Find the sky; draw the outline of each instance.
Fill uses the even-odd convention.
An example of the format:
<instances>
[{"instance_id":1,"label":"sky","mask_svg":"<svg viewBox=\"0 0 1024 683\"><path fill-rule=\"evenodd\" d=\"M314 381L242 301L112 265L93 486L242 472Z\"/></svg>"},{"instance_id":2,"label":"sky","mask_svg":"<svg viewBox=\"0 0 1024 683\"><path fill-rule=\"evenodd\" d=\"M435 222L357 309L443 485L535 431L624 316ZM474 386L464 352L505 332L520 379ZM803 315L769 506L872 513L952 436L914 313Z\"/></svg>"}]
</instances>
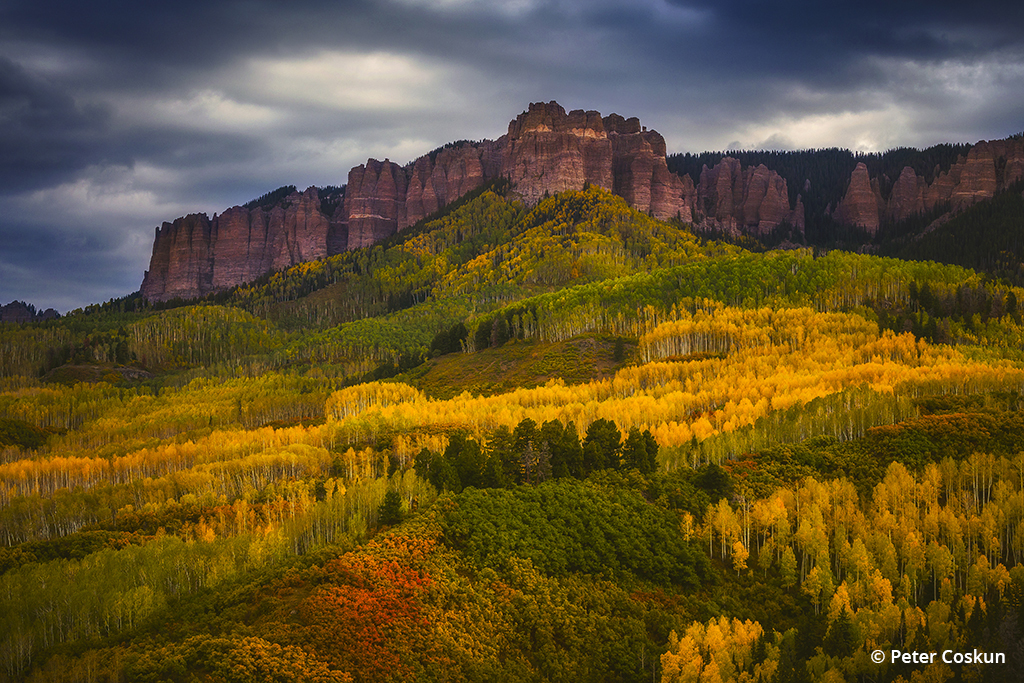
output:
<instances>
[{"instance_id":1,"label":"sky","mask_svg":"<svg viewBox=\"0 0 1024 683\"><path fill-rule=\"evenodd\" d=\"M62 312L136 292L150 260L155 227L191 212L217 213L281 186L343 185L350 169L371 157L405 163L451 140L497 138L530 102L557 100L563 107L634 116L664 136L670 153L731 149L795 149L836 146L862 151L1001 138L1024 131L1024 4L990 0L833 3L801 0L293 0L289 2L193 0L99 1L4 0L0 5L0 305L16 299Z\"/></svg>"}]
</instances>

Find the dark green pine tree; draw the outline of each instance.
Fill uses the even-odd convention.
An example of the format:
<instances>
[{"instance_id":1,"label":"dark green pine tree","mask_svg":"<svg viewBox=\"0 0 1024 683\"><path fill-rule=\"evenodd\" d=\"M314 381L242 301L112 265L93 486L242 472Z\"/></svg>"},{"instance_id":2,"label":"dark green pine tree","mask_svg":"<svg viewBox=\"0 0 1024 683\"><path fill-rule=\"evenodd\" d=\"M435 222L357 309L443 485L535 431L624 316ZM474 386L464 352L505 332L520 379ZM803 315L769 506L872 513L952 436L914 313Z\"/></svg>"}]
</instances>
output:
<instances>
[{"instance_id":1,"label":"dark green pine tree","mask_svg":"<svg viewBox=\"0 0 1024 683\"><path fill-rule=\"evenodd\" d=\"M420 452L414 457L414 469L417 476L421 479L434 483L435 471L437 467L438 456L430 451L426 448L422 448ZM336 459L339 463L341 459Z\"/></svg>"},{"instance_id":2,"label":"dark green pine tree","mask_svg":"<svg viewBox=\"0 0 1024 683\"><path fill-rule=\"evenodd\" d=\"M491 454L487 457L481 477L480 486L483 488L508 488L510 484L503 467L500 456Z\"/></svg>"},{"instance_id":3,"label":"dark green pine tree","mask_svg":"<svg viewBox=\"0 0 1024 683\"><path fill-rule=\"evenodd\" d=\"M582 452L574 424L570 422L564 429L560 421L552 420L544 423L540 430L540 441L549 445L550 456L551 478L578 477L582 476Z\"/></svg>"},{"instance_id":4,"label":"dark green pine tree","mask_svg":"<svg viewBox=\"0 0 1024 683\"><path fill-rule=\"evenodd\" d=\"M383 501L378 508L378 523L382 526L392 526L398 524L403 520L404 514L402 510L402 502L400 494L396 491L392 489L385 494Z\"/></svg>"},{"instance_id":5,"label":"dark green pine tree","mask_svg":"<svg viewBox=\"0 0 1024 683\"><path fill-rule=\"evenodd\" d=\"M779 662L774 683L809 683L810 677L805 663L799 656L797 643L798 637L798 629L790 629L783 636L779 649Z\"/></svg>"},{"instance_id":6,"label":"dark green pine tree","mask_svg":"<svg viewBox=\"0 0 1024 683\"><path fill-rule=\"evenodd\" d=\"M450 435L450 440L444 456L454 469L463 488L471 486L477 487L481 486L481 479L485 463L485 457L478 442L467 437L464 433L457 432Z\"/></svg>"},{"instance_id":7,"label":"dark green pine tree","mask_svg":"<svg viewBox=\"0 0 1024 683\"><path fill-rule=\"evenodd\" d=\"M564 428L561 441L559 445L560 456L563 460L568 475L577 478L582 478L585 476L584 471L584 462L582 448L579 437L578 431L574 422L570 421Z\"/></svg>"},{"instance_id":8,"label":"dark green pine tree","mask_svg":"<svg viewBox=\"0 0 1024 683\"><path fill-rule=\"evenodd\" d=\"M657 470L657 457L659 450L659 446L654 437L648 429L645 429L642 434L646 445L646 452L648 460L647 465L647 470L650 474Z\"/></svg>"},{"instance_id":9,"label":"dark green pine tree","mask_svg":"<svg viewBox=\"0 0 1024 683\"><path fill-rule=\"evenodd\" d=\"M432 474L434 474L430 481L438 490L451 491L457 493L461 492L463 488L457 472L452 463L447 459L442 457L437 459L436 464L437 466Z\"/></svg>"},{"instance_id":10,"label":"dark green pine tree","mask_svg":"<svg viewBox=\"0 0 1024 683\"><path fill-rule=\"evenodd\" d=\"M621 434L614 422L602 418L593 422L588 429L583 444L584 471L587 473L607 468L617 469L619 465L619 460L621 445Z\"/></svg>"},{"instance_id":11,"label":"dark green pine tree","mask_svg":"<svg viewBox=\"0 0 1024 683\"><path fill-rule=\"evenodd\" d=\"M823 644L823 649L826 654L835 657L848 657L853 653L857 646L855 627L846 606L830 626Z\"/></svg>"},{"instance_id":12,"label":"dark green pine tree","mask_svg":"<svg viewBox=\"0 0 1024 683\"><path fill-rule=\"evenodd\" d=\"M489 467L498 467L502 470L500 478L496 473L489 481L501 481L501 487L511 487L519 482L519 459L514 449L514 441L512 433L507 426L503 425L493 432L487 442L487 453L489 461L494 461Z\"/></svg>"},{"instance_id":13,"label":"dark green pine tree","mask_svg":"<svg viewBox=\"0 0 1024 683\"><path fill-rule=\"evenodd\" d=\"M639 428L634 426L630 430L626 439L622 447L622 463L624 468L629 469L635 469L644 474L649 474L651 470L648 465L649 461L647 453L647 443L640 431Z\"/></svg>"}]
</instances>

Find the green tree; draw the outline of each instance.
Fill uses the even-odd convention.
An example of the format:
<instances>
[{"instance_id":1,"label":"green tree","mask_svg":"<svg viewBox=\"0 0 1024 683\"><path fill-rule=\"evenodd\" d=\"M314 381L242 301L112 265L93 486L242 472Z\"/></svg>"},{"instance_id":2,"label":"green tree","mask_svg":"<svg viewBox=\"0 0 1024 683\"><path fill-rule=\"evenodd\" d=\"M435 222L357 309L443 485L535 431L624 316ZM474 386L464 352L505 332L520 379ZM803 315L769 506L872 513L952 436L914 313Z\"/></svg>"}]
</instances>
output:
<instances>
[{"instance_id":1,"label":"green tree","mask_svg":"<svg viewBox=\"0 0 1024 683\"><path fill-rule=\"evenodd\" d=\"M586 473L608 468L618 468L621 443L621 434L614 422L602 418L593 422L588 429L583 444L583 451L584 469Z\"/></svg>"},{"instance_id":2,"label":"green tree","mask_svg":"<svg viewBox=\"0 0 1024 683\"><path fill-rule=\"evenodd\" d=\"M402 509L402 499L397 490L389 489L385 495L383 501L378 508L378 523L383 526L393 526L400 523L404 516Z\"/></svg>"},{"instance_id":3,"label":"green tree","mask_svg":"<svg viewBox=\"0 0 1024 683\"><path fill-rule=\"evenodd\" d=\"M837 657L848 657L853 653L857 645L855 627L845 605L842 611L831 624L823 644L823 649L827 655Z\"/></svg>"},{"instance_id":4,"label":"green tree","mask_svg":"<svg viewBox=\"0 0 1024 683\"><path fill-rule=\"evenodd\" d=\"M625 468L633 468L644 474L652 474L656 468L656 457L658 446L648 429L641 433L638 427L632 427L622 447L622 463Z\"/></svg>"}]
</instances>

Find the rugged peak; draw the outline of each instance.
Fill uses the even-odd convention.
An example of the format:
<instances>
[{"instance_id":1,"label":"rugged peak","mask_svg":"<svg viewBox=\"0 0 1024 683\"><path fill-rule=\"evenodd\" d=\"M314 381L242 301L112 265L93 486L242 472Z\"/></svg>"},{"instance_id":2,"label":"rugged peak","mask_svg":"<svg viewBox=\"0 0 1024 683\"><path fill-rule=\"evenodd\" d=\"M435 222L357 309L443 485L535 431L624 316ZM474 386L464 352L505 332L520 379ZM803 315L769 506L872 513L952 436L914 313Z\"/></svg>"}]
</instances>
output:
<instances>
[{"instance_id":1,"label":"rugged peak","mask_svg":"<svg viewBox=\"0 0 1024 683\"><path fill-rule=\"evenodd\" d=\"M618 114L612 113L602 120L605 129L608 133L625 134L634 134L643 132L644 130L640 123L640 120L636 117L631 117L627 119Z\"/></svg>"},{"instance_id":2,"label":"rugged peak","mask_svg":"<svg viewBox=\"0 0 1024 683\"><path fill-rule=\"evenodd\" d=\"M835 211L835 218L841 223L857 226L863 228L870 234L875 234L879 228L884 208L877 179L870 178L867 166L863 163L859 162L852 173L849 187L846 194Z\"/></svg>"},{"instance_id":3,"label":"rugged peak","mask_svg":"<svg viewBox=\"0 0 1024 683\"><path fill-rule=\"evenodd\" d=\"M531 103L528 109L509 124L508 135L509 140L517 140L530 133L568 133L581 137L600 139L607 137L603 120L599 112L594 111L574 110L567 113L556 101L545 103Z\"/></svg>"},{"instance_id":4,"label":"rugged peak","mask_svg":"<svg viewBox=\"0 0 1024 683\"><path fill-rule=\"evenodd\" d=\"M629 135L647 132L636 117L625 118L615 113L602 117L599 112L591 110L574 110L567 112L556 101L546 103L531 103L528 109L509 124L508 135L509 140L517 140L530 133L568 133L581 137L595 139L605 139L609 134Z\"/></svg>"},{"instance_id":5,"label":"rugged peak","mask_svg":"<svg viewBox=\"0 0 1024 683\"><path fill-rule=\"evenodd\" d=\"M738 159L726 156L712 168L703 165L697 189L697 205L704 208L703 221L705 225L735 235L752 232L762 235L770 233L784 222L802 233L805 223L803 206L798 198L795 208L790 206L786 180L762 164L744 169ZM646 135L657 134L649 131Z\"/></svg>"},{"instance_id":6,"label":"rugged peak","mask_svg":"<svg viewBox=\"0 0 1024 683\"><path fill-rule=\"evenodd\" d=\"M502 152L500 174L510 180L513 190L529 203L537 203L545 194L578 189L589 183L620 195L635 208L663 219L677 216L687 219L691 216L693 188L668 170L665 157L665 141L658 133L644 129L637 118L626 119L616 114L603 117L596 111L573 110L567 113L555 102L533 104L510 124L508 135L495 142Z\"/></svg>"},{"instance_id":7,"label":"rugged peak","mask_svg":"<svg viewBox=\"0 0 1024 683\"><path fill-rule=\"evenodd\" d=\"M641 126L639 119L582 110L568 111L554 101L532 104L508 125L508 134L496 140L451 145L401 166L391 161L370 159L350 171L343 198L333 204L325 217L316 187L294 192L268 205L254 208L234 207L211 219L204 215L185 216L158 229L151 262L142 286L142 295L149 300L198 297L258 278L266 272L351 249L367 246L419 221L490 180L504 177L527 203L535 203L548 193L582 189L588 183L618 194L635 208L658 218L691 220L697 193L691 179L672 174L666 165L664 137ZM757 198L737 197L747 202L758 226L767 227L788 216L785 186L760 172L755 181Z\"/></svg>"},{"instance_id":8,"label":"rugged peak","mask_svg":"<svg viewBox=\"0 0 1024 683\"><path fill-rule=\"evenodd\" d=\"M559 123L564 122L567 117L565 110L555 100L548 103L531 103L526 111L522 113L508 125L508 135L509 139L517 139L528 133L535 132L554 132Z\"/></svg>"}]
</instances>

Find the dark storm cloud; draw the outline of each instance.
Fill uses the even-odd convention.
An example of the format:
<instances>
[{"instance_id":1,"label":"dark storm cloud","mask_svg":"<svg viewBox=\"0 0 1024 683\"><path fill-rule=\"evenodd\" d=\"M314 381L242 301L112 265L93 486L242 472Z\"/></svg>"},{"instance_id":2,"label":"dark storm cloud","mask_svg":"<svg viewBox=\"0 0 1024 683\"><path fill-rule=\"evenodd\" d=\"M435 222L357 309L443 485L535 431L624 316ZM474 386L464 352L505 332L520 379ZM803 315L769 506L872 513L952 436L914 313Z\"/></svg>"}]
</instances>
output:
<instances>
[{"instance_id":1,"label":"dark storm cloud","mask_svg":"<svg viewBox=\"0 0 1024 683\"><path fill-rule=\"evenodd\" d=\"M104 153L101 143L110 114L100 106L81 106L64 90L29 72L0 54L0 186L9 191L29 187L71 174L87 165Z\"/></svg>"},{"instance_id":2,"label":"dark storm cloud","mask_svg":"<svg viewBox=\"0 0 1024 683\"><path fill-rule=\"evenodd\" d=\"M778 69L814 77L826 77L849 72L846 67L852 58L876 55L925 60L969 59L982 57L1007 48L1019 51L1024 40L1024 10L1004 2L898 2L871 0L854 3L793 2L779 3L696 0L669 0L673 5L707 11L714 16L713 36L729 40L729 49L720 54L732 65L737 59L750 69ZM753 53L771 57L752 64L745 59Z\"/></svg>"},{"instance_id":3,"label":"dark storm cloud","mask_svg":"<svg viewBox=\"0 0 1024 683\"><path fill-rule=\"evenodd\" d=\"M0 257L0 280L5 304L13 300L24 300L44 309L52 307L64 313L92 302L101 302L130 292L138 288L137 275L125 269L122 264L125 258L121 236L92 232L53 231L32 225L16 225L0 236L5 247ZM82 262L87 262L89 267L83 269Z\"/></svg>"},{"instance_id":4,"label":"dark storm cloud","mask_svg":"<svg viewBox=\"0 0 1024 683\"><path fill-rule=\"evenodd\" d=\"M284 184L344 184L348 168L372 156L404 162L450 139L494 137L531 101L556 99L567 107L637 115L664 134L671 150L699 151L708 147L845 145L865 148L1001 137L1024 129L1024 8L1000 2L944 3L929 2L781 3L698 0L310 0L294 2L185 0L73 2L10 0L0 6L0 304L17 295L39 305L78 305L127 293L139 285L156 224L190 211L218 211ZM55 268L66 281L45 275Z\"/></svg>"}]
</instances>

